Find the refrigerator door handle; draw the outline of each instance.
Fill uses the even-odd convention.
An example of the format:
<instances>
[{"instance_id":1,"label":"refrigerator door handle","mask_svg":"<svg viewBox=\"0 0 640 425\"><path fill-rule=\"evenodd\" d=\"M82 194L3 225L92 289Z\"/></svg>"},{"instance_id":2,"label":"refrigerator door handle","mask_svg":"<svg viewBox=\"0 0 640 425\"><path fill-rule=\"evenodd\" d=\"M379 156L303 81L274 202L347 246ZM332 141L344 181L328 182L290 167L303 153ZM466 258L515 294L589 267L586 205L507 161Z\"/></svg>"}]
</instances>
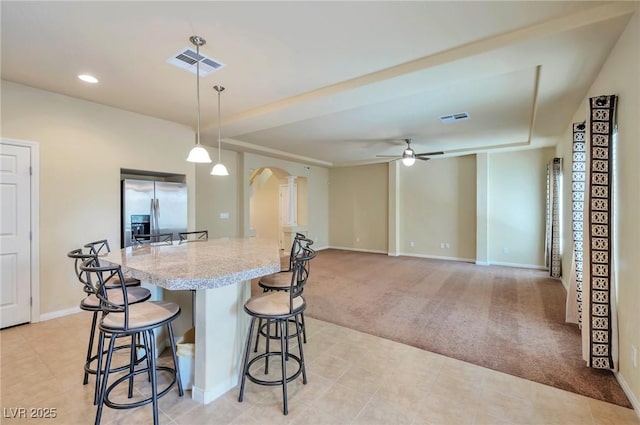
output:
<instances>
[{"instance_id":1,"label":"refrigerator door handle","mask_svg":"<svg viewBox=\"0 0 640 425\"><path fill-rule=\"evenodd\" d=\"M160 231L159 220L160 210L159 203L159 199L155 197L154 201L155 219L156 233L159 233Z\"/></svg>"},{"instance_id":2,"label":"refrigerator door handle","mask_svg":"<svg viewBox=\"0 0 640 425\"><path fill-rule=\"evenodd\" d=\"M155 199L151 197L150 202L150 214L151 218L150 222L150 233L152 234L157 233L156 228L157 224L156 220L155 205Z\"/></svg>"}]
</instances>

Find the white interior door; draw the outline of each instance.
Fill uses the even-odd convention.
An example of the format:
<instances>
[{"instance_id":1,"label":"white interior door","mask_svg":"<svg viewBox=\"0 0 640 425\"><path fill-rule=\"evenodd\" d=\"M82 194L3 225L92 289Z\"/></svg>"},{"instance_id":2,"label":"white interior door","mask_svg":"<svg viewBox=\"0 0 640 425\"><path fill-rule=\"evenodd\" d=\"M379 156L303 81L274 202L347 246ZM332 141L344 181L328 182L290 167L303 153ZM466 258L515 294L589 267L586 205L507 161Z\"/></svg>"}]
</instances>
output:
<instances>
[{"instance_id":1,"label":"white interior door","mask_svg":"<svg viewBox=\"0 0 640 425\"><path fill-rule=\"evenodd\" d=\"M31 153L29 147L12 145L2 143L0 147L0 195L1 205L0 228L0 328L30 322L31 318L31 223L31 174Z\"/></svg>"}]
</instances>

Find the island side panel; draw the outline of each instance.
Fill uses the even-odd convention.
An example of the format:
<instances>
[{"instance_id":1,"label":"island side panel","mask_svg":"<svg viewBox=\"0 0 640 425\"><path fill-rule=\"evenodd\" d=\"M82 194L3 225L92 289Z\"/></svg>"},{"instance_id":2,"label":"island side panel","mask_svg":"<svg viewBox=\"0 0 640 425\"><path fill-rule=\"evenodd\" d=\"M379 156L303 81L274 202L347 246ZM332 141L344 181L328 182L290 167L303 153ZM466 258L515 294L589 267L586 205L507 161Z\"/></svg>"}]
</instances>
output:
<instances>
[{"instance_id":1,"label":"island side panel","mask_svg":"<svg viewBox=\"0 0 640 425\"><path fill-rule=\"evenodd\" d=\"M239 379L243 345L248 331L249 318L243 309L245 302L249 299L251 290L251 283L249 279L232 285L211 289L197 289L196 294L196 325L194 383L191 397L197 402L206 404L211 402L237 385Z\"/></svg>"}]
</instances>

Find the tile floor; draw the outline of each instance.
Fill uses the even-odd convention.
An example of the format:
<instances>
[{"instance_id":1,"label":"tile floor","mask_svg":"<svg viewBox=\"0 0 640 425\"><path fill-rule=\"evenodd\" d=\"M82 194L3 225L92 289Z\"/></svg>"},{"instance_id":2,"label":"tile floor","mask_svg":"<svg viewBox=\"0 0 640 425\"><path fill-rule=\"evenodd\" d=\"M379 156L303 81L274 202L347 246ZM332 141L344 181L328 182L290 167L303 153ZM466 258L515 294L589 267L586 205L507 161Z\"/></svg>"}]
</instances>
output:
<instances>
[{"instance_id":1,"label":"tile floor","mask_svg":"<svg viewBox=\"0 0 640 425\"><path fill-rule=\"evenodd\" d=\"M207 405L200 405L191 400L191 391L178 398L176 388L160 400L161 424L366 424L474 424L609 424L613 425L640 424L634 411L372 336L317 320L308 319L308 342L305 346L309 384L302 386L300 378L289 386L289 416L281 414L281 393L279 387L261 387L249 382L244 403L237 402L237 388ZM82 367L90 318L89 313L80 313L53 320L7 329L0 331L0 399L2 424L35 423L85 424L94 422L95 408L92 404L93 378L87 386L82 385ZM134 410L113 410L105 407L102 424L152 423L151 406L145 406ZM19 407L26 408L29 416L31 408L56 408L56 419L16 419L11 417ZM139 382L135 392L141 394L146 391L145 382ZM271 372L279 372L275 360ZM160 361L168 361L170 357L163 355Z\"/></svg>"}]
</instances>

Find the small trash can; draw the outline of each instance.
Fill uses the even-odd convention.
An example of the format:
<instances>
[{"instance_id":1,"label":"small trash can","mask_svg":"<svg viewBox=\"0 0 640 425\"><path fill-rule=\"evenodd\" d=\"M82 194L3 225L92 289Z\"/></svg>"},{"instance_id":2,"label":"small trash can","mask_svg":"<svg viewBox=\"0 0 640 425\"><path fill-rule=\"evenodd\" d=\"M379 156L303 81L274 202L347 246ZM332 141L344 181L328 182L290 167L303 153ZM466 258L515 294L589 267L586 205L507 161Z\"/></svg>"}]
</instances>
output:
<instances>
[{"instance_id":1,"label":"small trash can","mask_svg":"<svg viewBox=\"0 0 640 425\"><path fill-rule=\"evenodd\" d=\"M178 365L180 372L182 386L184 390L188 390L192 389L194 377L195 338L195 328L190 328L177 342L177 347Z\"/></svg>"}]
</instances>

